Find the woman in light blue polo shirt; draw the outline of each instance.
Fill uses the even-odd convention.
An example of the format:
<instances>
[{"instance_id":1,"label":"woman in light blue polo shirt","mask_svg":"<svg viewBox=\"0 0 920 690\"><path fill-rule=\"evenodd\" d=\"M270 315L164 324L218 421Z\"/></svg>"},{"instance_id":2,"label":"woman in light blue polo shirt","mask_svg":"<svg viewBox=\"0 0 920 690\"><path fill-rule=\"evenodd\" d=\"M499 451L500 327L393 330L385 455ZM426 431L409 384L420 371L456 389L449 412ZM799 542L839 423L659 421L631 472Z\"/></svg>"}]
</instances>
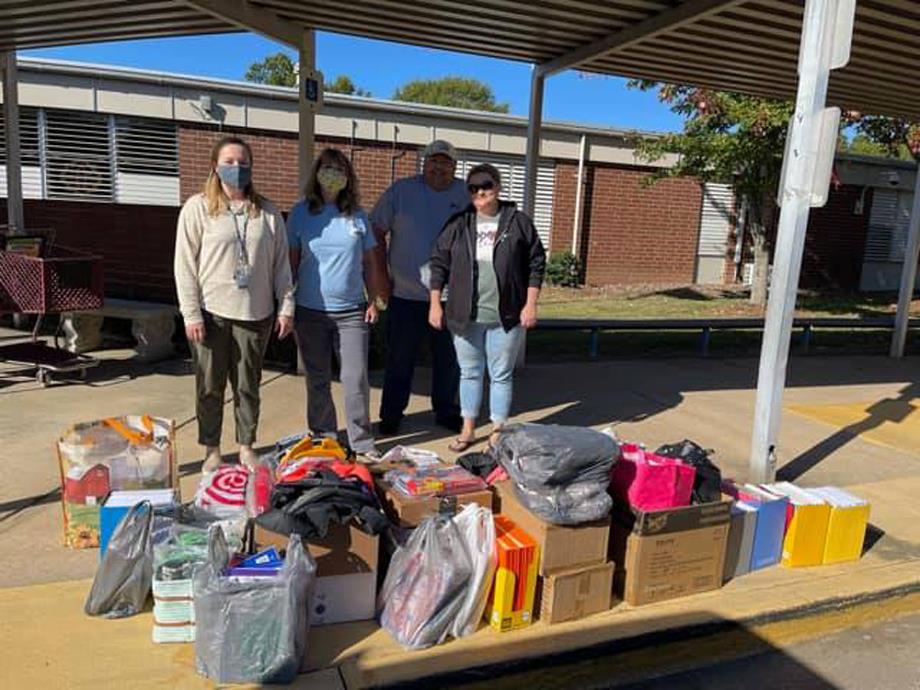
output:
<instances>
[{"instance_id":1,"label":"woman in light blue polo shirt","mask_svg":"<svg viewBox=\"0 0 920 690\"><path fill-rule=\"evenodd\" d=\"M307 404L307 424L312 435L335 438L337 430L336 412L331 394L331 353L335 348L341 367L341 380L345 395L346 430L351 449L367 462L379 459L370 425L368 368L369 326L377 321L378 313L375 303L382 274L374 249L376 241L365 213L360 207L356 176L350 161L339 150L329 148L323 151L315 161L305 191L305 199L291 209L287 223L292 271L297 280L295 323L295 334L306 372Z\"/></svg>"}]
</instances>

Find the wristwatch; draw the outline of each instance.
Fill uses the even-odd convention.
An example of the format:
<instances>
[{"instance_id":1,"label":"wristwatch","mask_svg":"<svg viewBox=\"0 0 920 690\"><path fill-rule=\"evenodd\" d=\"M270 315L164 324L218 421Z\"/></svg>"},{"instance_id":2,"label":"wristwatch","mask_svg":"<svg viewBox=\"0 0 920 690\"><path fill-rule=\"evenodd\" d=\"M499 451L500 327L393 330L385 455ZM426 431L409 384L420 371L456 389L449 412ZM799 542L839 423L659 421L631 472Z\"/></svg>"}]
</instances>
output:
<instances>
[{"instance_id":1,"label":"wristwatch","mask_svg":"<svg viewBox=\"0 0 920 690\"><path fill-rule=\"evenodd\" d=\"M387 310L388 306L388 302L379 296L374 298L374 305L377 309L377 310L382 312Z\"/></svg>"}]
</instances>

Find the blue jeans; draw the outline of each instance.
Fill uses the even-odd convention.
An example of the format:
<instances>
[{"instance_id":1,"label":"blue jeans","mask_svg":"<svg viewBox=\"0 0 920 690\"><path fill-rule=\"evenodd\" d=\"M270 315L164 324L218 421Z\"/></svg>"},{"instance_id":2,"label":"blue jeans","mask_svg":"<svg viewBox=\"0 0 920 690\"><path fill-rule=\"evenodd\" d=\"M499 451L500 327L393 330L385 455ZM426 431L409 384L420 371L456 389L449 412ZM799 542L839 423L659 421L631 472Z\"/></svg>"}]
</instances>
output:
<instances>
[{"instance_id":1,"label":"blue jeans","mask_svg":"<svg viewBox=\"0 0 920 690\"><path fill-rule=\"evenodd\" d=\"M509 419L513 389L513 373L518 354L525 332L519 325L507 333L500 324L490 325L470 323L463 332L454 334L454 343L460 368L460 400L462 417L473 420L478 417L482 401L485 369L487 365L490 382L490 419L495 426L502 426Z\"/></svg>"}]
</instances>

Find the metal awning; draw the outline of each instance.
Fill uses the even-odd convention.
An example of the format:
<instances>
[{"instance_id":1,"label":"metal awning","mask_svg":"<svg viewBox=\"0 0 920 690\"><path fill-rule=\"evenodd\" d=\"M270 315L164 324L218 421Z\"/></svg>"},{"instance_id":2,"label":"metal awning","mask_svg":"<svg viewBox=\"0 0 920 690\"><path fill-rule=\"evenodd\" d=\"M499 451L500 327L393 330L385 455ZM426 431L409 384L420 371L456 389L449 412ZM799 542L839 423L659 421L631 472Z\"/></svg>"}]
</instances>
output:
<instances>
[{"instance_id":1,"label":"metal awning","mask_svg":"<svg viewBox=\"0 0 920 690\"><path fill-rule=\"evenodd\" d=\"M423 46L604 73L682 83L783 98L793 98L804 2L793 0L688 0L684 2L657 0L481 0L475 3L452 0L349 0L193 0L125 1L73 0L0 1L0 50L147 37L223 32L244 26L296 46L305 27ZM920 85L914 77L920 72L920 2L909 0L859 0L849 65L831 75L827 102L858 111L920 118Z\"/></svg>"}]
</instances>

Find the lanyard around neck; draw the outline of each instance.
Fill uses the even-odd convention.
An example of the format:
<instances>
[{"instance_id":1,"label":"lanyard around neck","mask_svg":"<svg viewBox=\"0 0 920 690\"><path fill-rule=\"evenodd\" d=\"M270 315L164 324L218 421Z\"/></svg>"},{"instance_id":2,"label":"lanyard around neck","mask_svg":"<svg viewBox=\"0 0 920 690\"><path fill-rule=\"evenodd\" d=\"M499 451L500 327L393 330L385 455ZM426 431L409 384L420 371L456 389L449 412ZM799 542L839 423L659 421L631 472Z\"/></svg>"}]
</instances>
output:
<instances>
[{"instance_id":1,"label":"lanyard around neck","mask_svg":"<svg viewBox=\"0 0 920 690\"><path fill-rule=\"evenodd\" d=\"M230 214L233 220L235 229L238 247L238 254L243 258L248 260L248 253L246 243L249 217L248 210L245 210L241 213L237 213L230 209ZM242 230L239 219L242 215Z\"/></svg>"}]
</instances>

